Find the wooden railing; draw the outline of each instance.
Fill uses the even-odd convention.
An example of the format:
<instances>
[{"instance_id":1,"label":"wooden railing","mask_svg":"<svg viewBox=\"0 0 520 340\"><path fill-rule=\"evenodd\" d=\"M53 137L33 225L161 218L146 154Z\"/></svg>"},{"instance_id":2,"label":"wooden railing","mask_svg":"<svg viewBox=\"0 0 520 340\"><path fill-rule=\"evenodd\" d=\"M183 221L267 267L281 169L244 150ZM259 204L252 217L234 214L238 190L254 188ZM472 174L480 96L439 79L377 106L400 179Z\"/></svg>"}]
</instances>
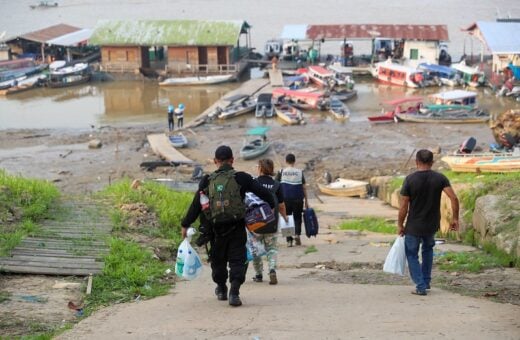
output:
<instances>
[{"instance_id":1,"label":"wooden railing","mask_svg":"<svg viewBox=\"0 0 520 340\"><path fill-rule=\"evenodd\" d=\"M139 72L139 68L135 65L121 64L107 64L103 65L100 65L100 70L105 72L118 73L137 73Z\"/></svg>"}]
</instances>

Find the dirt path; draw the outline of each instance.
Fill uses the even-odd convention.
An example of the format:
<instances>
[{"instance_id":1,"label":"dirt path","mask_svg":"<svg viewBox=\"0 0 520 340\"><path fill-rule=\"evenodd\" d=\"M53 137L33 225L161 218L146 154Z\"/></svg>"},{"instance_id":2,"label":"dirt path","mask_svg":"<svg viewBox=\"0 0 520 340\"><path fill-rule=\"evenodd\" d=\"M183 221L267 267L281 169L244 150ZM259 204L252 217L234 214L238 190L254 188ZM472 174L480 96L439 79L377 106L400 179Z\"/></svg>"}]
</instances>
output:
<instances>
[{"instance_id":1,"label":"dirt path","mask_svg":"<svg viewBox=\"0 0 520 340\"><path fill-rule=\"evenodd\" d=\"M255 283L250 280L252 274L250 270L241 291L244 306L232 309L227 303L217 301L213 293L214 286L210 277L210 268L206 266L203 276L195 281L178 283L170 295L151 300L109 307L82 321L71 330L61 335L59 339L173 339L267 339L414 338L429 339L434 338L517 339L520 334L520 306L501 304L451 293L434 286L428 297L418 297L410 294L412 287L407 278L386 275L379 270L388 250L388 244L395 236L329 229L340 219L334 208L340 206L336 198L322 204L316 200L311 203L319 211L322 230L318 238L304 239L302 247L287 248L280 239L278 286L270 286L267 282ZM353 215L364 209L388 218L395 218L396 211L376 200L344 199L341 205L343 214ZM466 250L471 248L462 246L442 245L439 250ZM318 251L305 255L305 248L312 243Z\"/></svg>"}]
</instances>

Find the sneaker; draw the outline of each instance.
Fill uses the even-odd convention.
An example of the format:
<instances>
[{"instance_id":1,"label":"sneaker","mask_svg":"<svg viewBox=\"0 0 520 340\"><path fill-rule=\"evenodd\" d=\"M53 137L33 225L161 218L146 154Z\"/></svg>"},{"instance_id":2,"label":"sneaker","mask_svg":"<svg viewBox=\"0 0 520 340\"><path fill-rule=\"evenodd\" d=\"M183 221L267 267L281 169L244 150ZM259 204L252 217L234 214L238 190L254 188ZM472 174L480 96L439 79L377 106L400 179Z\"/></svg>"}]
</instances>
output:
<instances>
[{"instance_id":1,"label":"sneaker","mask_svg":"<svg viewBox=\"0 0 520 340\"><path fill-rule=\"evenodd\" d=\"M229 305L236 307L243 305L242 304L242 302L239 296L240 295L230 294L229 295Z\"/></svg>"},{"instance_id":2,"label":"sneaker","mask_svg":"<svg viewBox=\"0 0 520 340\"><path fill-rule=\"evenodd\" d=\"M227 300L227 286L225 285L217 285L217 287L215 289L215 293L219 301L223 301Z\"/></svg>"},{"instance_id":3,"label":"sneaker","mask_svg":"<svg viewBox=\"0 0 520 340\"><path fill-rule=\"evenodd\" d=\"M278 283L276 274L275 270L271 270L269 274L270 281L269 282L270 285L276 285Z\"/></svg>"},{"instance_id":4,"label":"sneaker","mask_svg":"<svg viewBox=\"0 0 520 340\"><path fill-rule=\"evenodd\" d=\"M424 290L419 290L417 289L411 292L411 293L415 295L426 296L427 294L428 293Z\"/></svg>"},{"instance_id":5,"label":"sneaker","mask_svg":"<svg viewBox=\"0 0 520 340\"><path fill-rule=\"evenodd\" d=\"M295 245L297 246L301 246L302 242L301 244L301 240L299 236L296 236L295 239Z\"/></svg>"},{"instance_id":6,"label":"sneaker","mask_svg":"<svg viewBox=\"0 0 520 340\"><path fill-rule=\"evenodd\" d=\"M427 286L426 284L426 290L430 290L431 288L432 287L428 284Z\"/></svg>"},{"instance_id":7,"label":"sneaker","mask_svg":"<svg viewBox=\"0 0 520 340\"><path fill-rule=\"evenodd\" d=\"M262 274L257 274L252 278L254 282L261 282L263 281L263 277Z\"/></svg>"},{"instance_id":8,"label":"sneaker","mask_svg":"<svg viewBox=\"0 0 520 340\"><path fill-rule=\"evenodd\" d=\"M287 241L287 247L293 247L293 241L291 240L289 241Z\"/></svg>"}]
</instances>

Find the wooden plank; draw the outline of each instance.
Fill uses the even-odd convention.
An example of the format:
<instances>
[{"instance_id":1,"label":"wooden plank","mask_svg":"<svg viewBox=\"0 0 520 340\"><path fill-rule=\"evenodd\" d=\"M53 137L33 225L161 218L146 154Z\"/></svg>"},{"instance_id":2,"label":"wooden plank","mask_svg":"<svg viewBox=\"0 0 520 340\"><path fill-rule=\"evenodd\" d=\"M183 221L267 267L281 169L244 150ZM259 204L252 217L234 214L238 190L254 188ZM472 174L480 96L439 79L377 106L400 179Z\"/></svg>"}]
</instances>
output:
<instances>
[{"instance_id":1,"label":"wooden plank","mask_svg":"<svg viewBox=\"0 0 520 340\"><path fill-rule=\"evenodd\" d=\"M16 251L25 252L29 252L33 254L66 254L70 255L75 256L74 252L69 249L49 249L41 248L27 247L23 247L19 246L21 247L16 247L12 252ZM81 256L86 256L90 255L90 253L97 255L102 255L108 253L108 249L107 249L100 252L99 250L93 250L91 251L87 250L81 251L81 253L85 253L88 255L78 255Z\"/></svg>"},{"instance_id":2,"label":"wooden plank","mask_svg":"<svg viewBox=\"0 0 520 340\"><path fill-rule=\"evenodd\" d=\"M15 273L39 274L44 275L67 275L86 276L90 274L90 273L97 274L102 272L102 268L96 269L66 268L47 268L43 267L21 266L16 266L6 265L4 266L0 266L0 271Z\"/></svg>"},{"instance_id":3,"label":"wooden plank","mask_svg":"<svg viewBox=\"0 0 520 340\"><path fill-rule=\"evenodd\" d=\"M20 250L16 249L11 251L11 255L12 257L19 256L37 256L65 258L92 259L98 259L100 258L96 256L82 255L77 255L71 254L64 252L58 251L54 252L50 251L45 253L40 252L36 253L33 251Z\"/></svg>"},{"instance_id":4,"label":"wooden plank","mask_svg":"<svg viewBox=\"0 0 520 340\"><path fill-rule=\"evenodd\" d=\"M58 244L66 244L82 246L92 246L97 245L106 246L106 243L102 241L84 240L69 240L61 238L50 239L44 238L30 237L32 238L27 238L22 241L22 242L29 243L35 243Z\"/></svg>"},{"instance_id":5,"label":"wooden plank","mask_svg":"<svg viewBox=\"0 0 520 340\"><path fill-rule=\"evenodd\" d=\"M92 290L92 286L93 276L92 274L89 274L87 286L86 293L88 295L90 295Z\"/></svg>"},{"instance_id":6,"label":"wooden plank","mask_svg":"<svg viewBox=\"0 0 520 340\"><path fill-rule=\"evenodd\" d=\"M23 261L3 259L0 262L0 267L7 266L22 266L37 267L60 268L66 268L89 269L96 269L103 268L104 263L102 262L85 263L77 262L73 262L73 259L71 259L71 262L53 262Z\"/></svg>"},{"instance_id":7,"label":"wooden plank","mask_svg":"<svg viewBox=\"0 0 520 340\"><path fill-rule=\"evenodd\" d=\"M167 136L163 133L161 134L151 134L146 136L154 153L161 157L167 161L176 163L191 164L195 162L188 158L181 153L173 147L169 141Z\"/></svg>"},{"instance_id":8,"label":"wooden plank","mask_svg":"<svg viewBox=\"0 0 520 340\"><path fill-rule=\"evenodd\" d=\"M47 262L62 262L67 263L72 261L80 263L92 263L96 262L96 259L92 257L62 257L48 256L50 255L44 256L39 255L35 256L27 255L22 255L16 254L8 259L19 261Z\"/></svg>"},{"instance_id":9,"label":"wooden plank","mask_svg":"<svg viewBox=\"0 0 520 340\"><path fill-rule=\"evenodd\" d=\"M271 85L271 86L276 87L284 86L283 81L282 71L278 69L275 70L271 69L267 72L269 72L269 77Z\"/></svg>"}]
</instances>

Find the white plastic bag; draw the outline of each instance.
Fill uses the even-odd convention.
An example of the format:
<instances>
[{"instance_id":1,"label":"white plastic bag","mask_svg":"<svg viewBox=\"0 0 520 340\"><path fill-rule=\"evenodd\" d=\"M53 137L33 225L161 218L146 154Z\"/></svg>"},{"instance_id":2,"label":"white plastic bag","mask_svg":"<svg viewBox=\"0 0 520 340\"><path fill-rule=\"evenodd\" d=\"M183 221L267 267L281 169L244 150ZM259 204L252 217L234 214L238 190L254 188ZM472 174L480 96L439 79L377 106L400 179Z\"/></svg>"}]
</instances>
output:
<instances>
[{"instance_id":1,"label":"white plastic bag","mask_svg":"<svg viewBox=\"0 0 520 340\"><path fill-rule=\"evenodd\" d=\"M281 232L283 237L294 236L295 234L295 226L294 219L293 215L289 215L287 216L288 220L286 223L284 219L280 214L278 221L278 226Z\"/></svg>"},{"instance_id":2,"label":"white plastic bag","mask_svg":"<svg viewBox=\"0 0 520 340\"><path fill-rule=\"evenodd\" d=\"M383 271L389 273L401 275L405 275L406 265L405 242L403 236L398 236L391 248L387 256L383 267Z\"/></svg>"},{"instance_id":3,"label":"white plastic bag","mask_svg":"<svg viewBox=\"0 0 520 340\"><path fill-rule=\"evenodd\" d=\"M182 241L180 245L177 253L177 257L175 267L175 272L177 276L190 280L197 279L195 278L199 277L202 271L202 264L199 256L193 248L190 243L191 239L195 232L193 228L189 228L187 233L187 237Z\"/></svg>"},{"instance_id":4,"label":"white plastic bag","mask_svg":"<svg viewBox=\"0 0 520 340\"><path fill-rule=\"evenodd\" d=\"M247 249L247 260L249 261L253 260L254 257L260 257L266 255L267 253L263 244L256 238L254 233L250 232L246 227L247 237L246 247Z\"/></svg>"}]
</instances>

